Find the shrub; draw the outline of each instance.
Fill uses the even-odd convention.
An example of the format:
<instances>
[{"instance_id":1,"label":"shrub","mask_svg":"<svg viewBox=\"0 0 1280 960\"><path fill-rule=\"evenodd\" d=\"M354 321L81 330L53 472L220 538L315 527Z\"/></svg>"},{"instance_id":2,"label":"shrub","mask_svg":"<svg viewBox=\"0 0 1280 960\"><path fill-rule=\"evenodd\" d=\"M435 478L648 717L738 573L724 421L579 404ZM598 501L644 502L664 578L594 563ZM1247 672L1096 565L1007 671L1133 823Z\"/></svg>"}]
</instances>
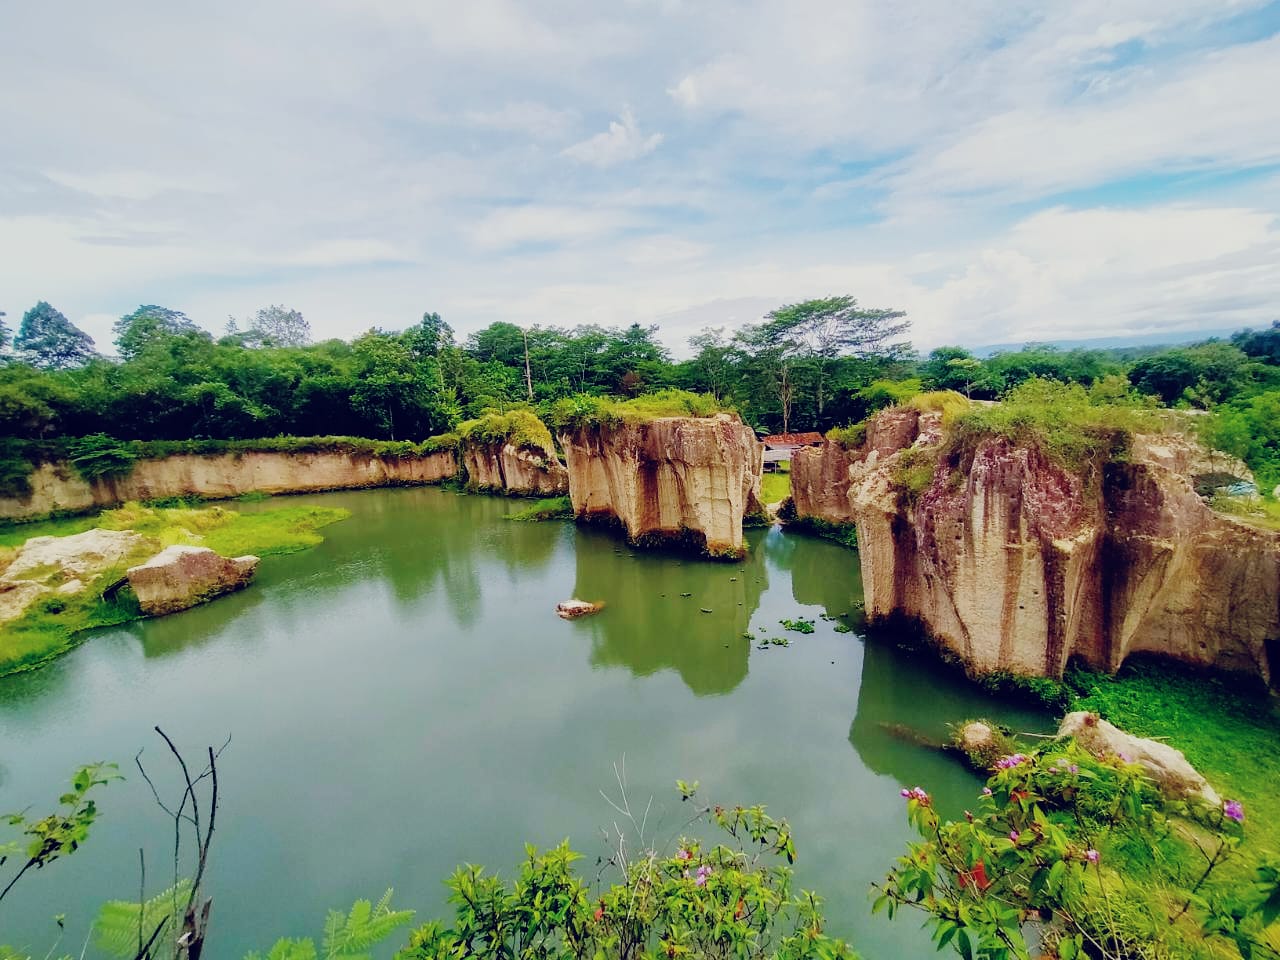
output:
<instances>
[{"instance_id":1,"label":"shrub","mask_svg":"<svg viewBox=\"0 0 1280 960\"><path fill-rule=\"evenodd\" d=\"M1031 955L1023 926L1032 917L1042 951L1061 959L1223 956L1208 940L1225 936L1250 945L1280 910L1280 885L1276 873L1263 878L1256 895L1226 898L1213 884L1213 874L1233 857L1244 834L1244 807L1230 800L1219 807L1163 799L1140 767L1118 759L1099 759L1073 744L1053 744L1041 750L1000 757L984 790L961 821L944 821L923 788L903 789L908 820L921 836L878 886L874 909L895 913L904 906L924 912L940 949L950 945L964 957L1025 958Z\"/></svg>"},{"instance_id":2,"label":"shrub","mask_svg":"<svg viewBox=\"0 0 1280 960\"><path fill-rule=\"evenodd\" d=\"M825 436L826 440L845 450L854 450L860 448L865 441L867 430L866 420L858 423L842 427L835 427L828 430Z\"/></svg>"},{"instance_id":3,"label":"shrub","mask_svg":"<svg viewBox=\"0 0 1280 960\"><path fill-rule=\"evenodd\" d=\"M126 444L104 434L96 434L68 441L68 449L71 464L83 479L91 483L99 479L126 476L131 472L138 455Z\"/></svg>"},{"instance_id":4,"label":"shrub","mask_svg":"<svg viewBox=\"0 0 1280 960\"><path fill-rule=\"evenodd\" d=\"M515 879L510 883L470 865L459 868L447 882L456 912L451 925L431 922L416 930L396 960L438 960L461 957L695 957L853 960L856 956L847 945L824 934L819 898L807 892L792 893L788 864L795 859L794 841L786 822L772 819L761 806L704 808L694 820L709 817L733 842L709 847L685 838L672 849L655 849L642 837L616 836L617 853L592 873L608 867L617 871L617 880L595 894L574 864L582 858L565 843L542 852L530 847ZM693 798L693 788L682 784L685 801Z\"/></svg>"},{"instance_id":5,"label":"shrub","mask_svg":"<svg viewBox=\"0 0 1280 960\"><path fill-rule=\"evenodd\" d=\"M898 454L891 467L891 480L901 503L911 506L915 505L932 484L938 465L938 454L935 449L911 447Z\"/></svg>"},{"instance_id":6,"label":"shrub","mask_svg":"<svg viewBox=\"0 0 1280 960\"><path fill-rule=\"evenodd\" d=\"M465 442L499 445L508 444L518 448L538 450L549 457L554 457L554 444L549 430L532 410L519 408L506 412L489 411L480 417L460 424L457 430L458 437Z\"/></svg>"}]
</instances>

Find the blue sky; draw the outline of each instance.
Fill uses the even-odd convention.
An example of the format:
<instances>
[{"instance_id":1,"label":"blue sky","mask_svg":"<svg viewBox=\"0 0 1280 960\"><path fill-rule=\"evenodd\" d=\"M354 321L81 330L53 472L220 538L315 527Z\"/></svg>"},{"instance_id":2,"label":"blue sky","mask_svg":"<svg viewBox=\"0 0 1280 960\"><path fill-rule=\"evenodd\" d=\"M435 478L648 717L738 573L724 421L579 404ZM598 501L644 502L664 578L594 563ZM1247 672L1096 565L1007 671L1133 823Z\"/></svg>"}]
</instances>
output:
<instances>
[{"instance_id":1,"label":"blue sky","mask_svg":"<svg viewBox=\"0 0 1280 960\"><path fill-rule=\"evenodd\" d=\"M437 309L463 334L496 320L557 325L655 323L675 350L702 327L748 323L778 304L837 293L909 311L918 347L1259 325L1280 316L1280 4L1232 0L965 2L586 0L415 2L401 0L231 0L215 5L70 2L4 5L0 15L0 303L12 322L36 299L48 299L108 347L111 319L143 302L173 306L212 330L272 302L302 309L318 336L350 336L374 325L396 330Z\"/></svg>"}]
</instances>

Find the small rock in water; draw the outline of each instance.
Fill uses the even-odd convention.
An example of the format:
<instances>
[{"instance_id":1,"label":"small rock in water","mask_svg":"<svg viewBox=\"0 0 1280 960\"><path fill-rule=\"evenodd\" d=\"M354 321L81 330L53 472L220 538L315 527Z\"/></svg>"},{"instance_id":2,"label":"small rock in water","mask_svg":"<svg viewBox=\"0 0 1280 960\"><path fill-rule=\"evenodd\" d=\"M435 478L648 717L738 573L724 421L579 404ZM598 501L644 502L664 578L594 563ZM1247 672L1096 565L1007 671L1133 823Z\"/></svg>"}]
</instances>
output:
<instances>
[{"instance_id":1,"label":"small rock in water","mask_svg":"<svg viewBox=\"0 0 1280 960\"><path fill-rule=\"evenodd\" d=\"M713 610L708 608L700 608L700 612L707 614L713 613Z\"/></svg>"},{"instance_id":2,"label":"small rock in water","mask_svg":"<svg viewBox=\"0 0 1280 960\"><path fill-rule=\"evenodd\" d=\"M599 612L606 605L602 602L594 603L576 599L570 599L559 603L556 608L557 615L564 619L571 619Z\"/></svg>"},{"instance_id":3,"label":"small rock in water","mask_svg":"<svg viewBox=\"0 0 1280 960\"><path fill-rule=\"evenodd\" d=\"M685 593L681 593L680 597L684 598L688 598L692 596L692 594L687 592Z\"/></svg>"}]
</instances>

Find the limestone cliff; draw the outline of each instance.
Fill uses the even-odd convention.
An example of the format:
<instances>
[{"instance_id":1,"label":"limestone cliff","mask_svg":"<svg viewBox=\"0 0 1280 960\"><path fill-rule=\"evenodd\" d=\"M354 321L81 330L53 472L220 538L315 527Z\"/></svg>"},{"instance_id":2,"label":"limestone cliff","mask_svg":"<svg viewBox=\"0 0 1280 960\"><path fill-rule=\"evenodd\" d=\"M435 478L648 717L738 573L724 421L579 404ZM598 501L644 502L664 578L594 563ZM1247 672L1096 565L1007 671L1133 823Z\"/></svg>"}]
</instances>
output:
<instances>
[{"instance_id":1,"label":"limestone cliff","mask_svg":"<svg viewBox=\"0 0 1280 960\"><path fill-rule=\"evenodd\" d=\"M466 472L468 485L474 489L487 490L522 496L561 496L568 492L568 475L565 468L554 455L536 447L520 446L507 442L485 442L463 441L461 449L463 466Z\"/></svg>"},{"instance_id":2,"label":"limestone cliff","mask_svg":"<svg viewBox=\"0 0 1280 960\"><path fill-rule=\"evenodd\" d=\"M1280 635L1280 535L1217 513L1194 491L1195 472L1212 462L1194 443L1177 437L1136 437L1127 459L1110 463L1092 484L1031 448L995 436L980 440L963 460L945 452L937 415L896 408L872 418L863 446L849 451L832 444L797 452L792 468L798 515L856 521L867 614L872 621L898 617L914 619L976 672L1000 670L1058 676L1073 655L1100 669L1114 671L1131 652L1148 651L1203 665L1249 670L1271 678ZM904 477L923 464L925 482L917 489L904 488Z\"/></svg>"},{"instance_id":3,"label":"limestone cliff","mask_svg":"<svg viewBox=\"0 0 1280 960\"><path fill-rule=\"evenodd\" d=\"M582 519L614 518L621 523L634 543L693 538L710 556L740 556L744 553L743 516L759 513L762 447L751 430L734 415L721 413L711 417L662 417L639 423L611 426L589 425L567 430L560 438L569 475L569 490L576 516Z\"/></svg>"},{"instance_id":4,"label":"limestone cliff","mask_svg":"<svg viewBox=\"0 0 1280 960\"><path fill-rule=\"evenodd\" d=\"M128 501L194 495L209 498L228 498L255 491L274 494L431 483L456 475L459 461L453 450L444 450L419 456L389 457L336 452L291 453L277 452L249 452L212 455L180 454L161 459L138 461L127 476L103 479L90 483L80 478L68 463L41 464L30 478L31 492L26 498L0 498L0 519L38 516L59 510L77 510L113 506Z\"/></svg>"}]
</instances>

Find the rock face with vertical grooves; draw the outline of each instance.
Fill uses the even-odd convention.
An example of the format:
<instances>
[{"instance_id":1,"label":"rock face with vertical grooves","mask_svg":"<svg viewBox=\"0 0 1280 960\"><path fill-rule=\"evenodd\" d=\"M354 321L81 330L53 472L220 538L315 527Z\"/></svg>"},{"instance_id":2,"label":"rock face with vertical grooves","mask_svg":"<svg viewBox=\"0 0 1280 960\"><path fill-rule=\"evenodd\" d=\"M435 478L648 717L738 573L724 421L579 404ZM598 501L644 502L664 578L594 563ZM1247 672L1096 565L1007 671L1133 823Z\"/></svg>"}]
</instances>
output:
<instances>
[{"instance_id":1,"label":"rock face with vertical grooves","mask_svg":"<svg viewBox=\"0 0 1280 960\"><path fill-rule=\"evenodd\" d=\"M471 488L522 496L562 496L568 492L568 473L556 456L536 447L524 447L502 442L494 443L464 441L462 445L462 462Z\"/></svg>"},{"instance_id":2,"label":"rock face with vertical grooves","mask_svg":"<svg viewBox=\"0 0 1280 960\"><path fill-rule=\"evenodd\" d=\"M85 482L68 463L41 464L30 477L31 494L21 498L0 498L0 519L40 516L59 510L81 510L118 505L127 501L196 496L212 499L235 497L252 491L271 494L435 483L458 474L458 458L452 448L419 455L394 457L343 452L248 452L207 455L178 454L160 459L139 460L126 476Z\"/></svg>"},{"instance_id":3,"label":"rock face with vertical grooves","mask_svg":"<svg viewBox=\"0 0 1280 960\"><path fill-rule=\"evenodd\" d=\"M895 408L873 417L861 448L846 451L833 443L797 452L791 468L797 514L856 523L867 616L873 621L902 617L915 621L977 674L1002 670L1060 677L1070 656L1079 656L1095 668L1113 671L1133 652L1153 652L1196 664L1246 670L1271 679L1280 642L1280 533L1259 529L1214 511L1194 490L1196 472L1212 469L1247 476L1245 468L1180 437L1136 437L1126 461L1107 464L1100 479L1090 484L1037 450L994 437L979 441L970 461L956 462L945 456L939 415ZM931 457L939 461L927 489L911 497L902 489L897 467Z\"/></svg>"},{"instance_id":4,"label":"rock face with vertical grooves","mask_svg":"<svg viewBox=\"0 0 1280 960\"><path fill-rule=\"evenodd\" d=\"M620 522L632 542L640 544L684 540L714 557L739 557L744 553L743 516L759 514L762 447L752 431L734 415L722 413L711 417L664 417L637 424L581 427L559 436L569 475L569 493L578 519L611 519Z\"/></svg>"}]
</instances>

